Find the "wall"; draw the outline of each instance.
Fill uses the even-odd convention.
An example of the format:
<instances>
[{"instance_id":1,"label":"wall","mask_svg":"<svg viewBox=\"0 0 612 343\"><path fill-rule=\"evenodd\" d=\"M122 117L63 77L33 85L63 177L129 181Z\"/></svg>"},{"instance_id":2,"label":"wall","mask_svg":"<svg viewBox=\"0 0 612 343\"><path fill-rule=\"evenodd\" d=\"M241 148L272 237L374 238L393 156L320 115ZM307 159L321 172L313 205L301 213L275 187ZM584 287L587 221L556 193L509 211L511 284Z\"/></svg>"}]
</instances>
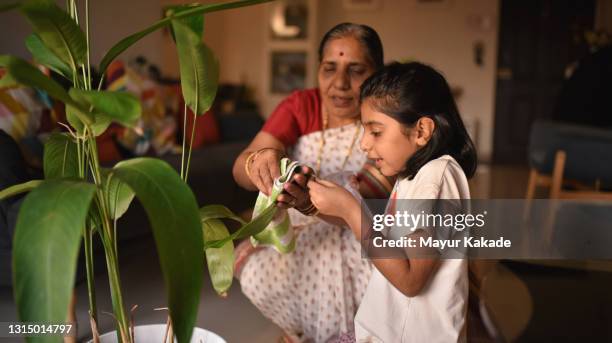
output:
<instances>
[{"instance_id":1,"label":"wall","mask_svg":"<svg viewBox=\"0 0 612 343\"><path fill-rule=\"evenodd\" d=\"M107 51L119 40L129 35L145 28L161 18L161 6L159 0L131 0L127 2L123 0L106 0L104 1L90 1L90 26L91 48L90 52L92 64L97 65ZM24 40L31 32L30 26L17 10L4 13L0 13L0 29L3 33L0 37L0 53L10 53L29 60L30 56L24 44ZM163 61L163 57L161 53L161 44L162 34L160 30L146 37L118 57L121 59L128 60L140 55L144 56L153 63L161 65ZM81 23L84 24L84 11L82 7L79 12L81 19ZM57 0L58 5L63 8L65 4L65 0Z\"/></svg>"},{"instance_id":2,"label":"wall","mask_svg":"<svg viewBox=\"0 0 612 343\"><path fill-rule=\"evenodd\" d=\"M30 26L24 18L17 12L13 10L9 12L0 13L0 32L3 32L0 35L0 54L10 54L18 56L22 58L28 58L31 56L25 47L24 41L31 32Z\"/></svg>"},{"instance_id":3,"label":"wall","mask_svg":"<svg viewBox=\"0 0 612 343\"><path fill-rule=\"evenodd\" d=\"M220 61L220 81L225 82L246 84L252 92L264 116L269 115L284 96L269 93L270 55L272 49L278 48L278 44L270 41L267 21L273 6L272 2L258 5L219 12L209 13L205 18L204 40L211 48ZM171 39L164 39L164 62L166 72L171 75L178 76L178 61ZM309 63L310 74L306 84L310 87L314 87L315 62L313 58ZM317 32L316 21L312 20L310 37L316 37ZM310 0L312 8L316 8L317 0ZM201 3L211 3L218 2L217 0L208 0ZM289 49L293 51L297 46L289 45ZM163 0L170 2L179 0ZM312 38L313 43L316 38Z\"/></svg>"},{"instance_id":4,"label":"wall","mask_svg":"<svg viewBox=\"0 0 612 343\"><path fill-rule=\"evenodd\" d=\"M93 41L91 56L93 62L98 63L104 55L115 43L129 35L144 29L162 18L160 0L116 0L94 1L90 0L91 34ZM159 30L150 34L131 47L118 58L127 62L140 54L152 63L162 67L163 59L161 52L162 47L161 40L163 31Z\"/></svg>"},{"instance_id":5,"label":"wall","mask_svg":"<svg viewBox=\"0 0 612 343\"><path fill-rule=\"evenodd\" d=\"M265 9L263 5L210 13L205 16L204 41L214 52L221 64L221 78L228 82L238 82L246 80L253 83L256 79L248 77L255 74L259 80L260 76L257 72L263 62L263 55L261 51L264 35L264 24ZM177 54L174 48L174 44L169 36L164 36L165 71L177 77L179 73ZM180 3L185 2L178 0L162 0L163 4ZM218 0L199 1L204 4L217 3Z\"/></svg>"}]
</instances>

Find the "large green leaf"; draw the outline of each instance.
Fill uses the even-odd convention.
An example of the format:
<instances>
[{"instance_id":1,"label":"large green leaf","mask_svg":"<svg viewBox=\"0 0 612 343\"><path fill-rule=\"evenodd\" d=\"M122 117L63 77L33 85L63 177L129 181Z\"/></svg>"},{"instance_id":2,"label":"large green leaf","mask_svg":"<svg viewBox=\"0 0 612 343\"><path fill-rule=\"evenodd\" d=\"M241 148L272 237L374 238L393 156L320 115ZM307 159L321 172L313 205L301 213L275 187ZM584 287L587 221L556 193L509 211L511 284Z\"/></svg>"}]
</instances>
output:
<instances>
[{"instance_id":1,"label":"large green leaf","mask_svg":"<svg viewBox=\"0 0 612 343\"><path fill-rule=\"evenodd\" d=\"M200 216L202 223L210 219L222 219L227 218L232 219L239 222L243 225L247 223L243 219L235 214L230 210L226 207L222 205L212 204L214 205L206 205L200 209Z\"/></svg>"},{"instance_id":2,"label":"large green leaf","mask_svg":"<svg viewBox=\"0 0 612 343\"><path fill-rule=\"evenodd\" d=\"M78 110L72 106L68 104L65 105L65 110L66 118L71 127L75 129L76 132L80 135L82 135L84 130L85 126L81 120L79 119ZM92 122L93 124L95 119L94 119L92 115Z\"/></svg>"},{"instance_id":3,"label":"large green leaf","mask_svg":"<svg viewBox=\"0 0 612 343\"><path fill-rule=\"evenodd\" d=\"M231 285L233 277L234 255L234 247L231 236L225 225L218 219L231 219L246 225L245 221L230 210L225 206L213 204L205 206L200 209L200 216L202 223L205 245L207 241L216 242L225 242L217 248L211 247L205 249L209 272L213 286L219 295L225 296Z\"/></svg>"},{"instance_id":4,"label":"large green leaf","mask_svg":"<svg viewBox=\"0 0 612 343\"><path fill-rule=\"evenodd\" d=\"M70 102L71 100L68 94L61 85L44 75L41 71L24 60L10 55L0 55L0 67L5 67L6 73L0 80L0 87L9 87L21 85L37 88L46 91L53 97L62 101Z\"/></svg>"},{"instance_id":5,"label":"large green leaf","mask_svg":"<svg viewBox=\"0 0 612 343\"><path fill-rule=\"evenodd\" d=\"M204 245L204 249L215 248L220 248L229 241L244 238L255 235L263 231L272 220L278 208L274 205L270 205L265 209L254 219L248 223L244 225L228 237L221 239L206 241Z\"/></svg>"},{"instance_id":6,"label":"large green leaf","mask_svg":"<svg viewBox=\"0 0 612 343\"><path fill-rule=\"evenodd\" d=\"M74 107L70 105L65 105L65 111L67 120L77 133L81 135L83 134L85 126L81 120L79 115L80 111ZM97 114L92 114L92 123L90 127L94 135L94 136L98 136L104 132L111 124L111 119L105 115ZM81 103L81 107L85 108L90 107L85 103Z\"/></svg>"},{"instance_id":7,"label":"large green leaf","mask_svg":"<svg viewBox=\"0 0 612 343\"><path fill-rule=\"evenodd\" d=\"M92 107L96 122L103 121L113 121L129 127L134 126L141 114L141 105L139 99L127 92L109 91L90 91L73 88L69 90L69 95L76 101L82 104L86 104Z\"/></svg>"},{"instance_id":8,"label":"large green leaf","mask_svg":"<svg viewBox=\"0 0 612 343\"><path fill-rule=\"evenodd\" d=\"M11 186L0 191L0 200L17 195L22 193L27 192L39 186L44 180L32 180L27 182Z\"/></svg>"},{"instance_id":9,"label":"large green leaf","mask_svg":"<svg viewBox=\"0 0 612 343\"><path fill-rule=\"evenodd\" d=\"M160 160L148 158L137 158L118 163L113 169L112 174L130 187L145 209L152 227L167 291L169 308L175 332L179 342L189 342L196 319L202 283L202 273L204 269L204 259L203 238L197 204L194 195L176 172L166 163Z\"/></svg>"},{"instance_id":10,"label":"large green leaf","mask_svg":"<svg viewBox=\"0 0 612 343\"><path fill-rule=\"evenodd\" d=\"M26 46L36 61L55 71L69 80L72 81L72 72L69 66L61 60L50 50L46 47L38 35L32 34L26 38Z\"/></svg>"},{"instance_id":11,"label":"large green leaf","mask_svg":"<svg viewBox=\"0 0 612 343\"><path fill-rule=\"evenodd\" d=\"M81 29L71 17L51 0L26 0L21 7L22 12L31 24L35 33L41 38L47 48L53 52L58 58L68 65L74 70L85 62L87 48L85 35Z\"/></svg>"},{"instance_id":12,"label":"large green leaf","mask_svg":"<svg viewBox=\"0 0 612 343\"><path fill-rule=\"evenodd\" d=\"M94 185L83 182L58 179L44 181L40 186L28 194L23 203L18 217L13 245L14 292L17 305L19 320L25 322L62 323L66 320L69 303L73 290L78 253L86 217L95 189ZM29 339L33 342L62 342L62 337L46 335Z\"/></svg>"},{"instance_id":13,"label":"large green leaf","mask_svg":"<svg viewBox=\"0 0 612 343\"><path fill-rule=\"evenodd\" d=\"M69 177L77 178L79 175L79 170L77 150L77 146L75 141L70 135L63 133L53 133L45 143L44 147L43 162L43 168L46 179Z\"/></svg>"},{"instance_id":14,"label":"large green leaf","mask_svg":"<svg viewBox=\"0 0 612 343\"><path fill-rule=\"evenodd\" d=\"M111 219L118 219L127 211L135 195L131 188L128 186L118 178L113 176L110 169L102 169L102 175L105 192L104 192L110 213Z\"/></svg>"},{"instance_id":15,"label":"large green leaf","mask_svg":"<svg viewBox=\"0 0 612 343\"><path fill-rule=\"evenodd\" d=\"M181 20L172 20L172 27L175 34L179 60L180 73L182 93L186 104L196 115L200 115L207 111L211 106L214 100L216 94L219 75L219 65L212 52L202 41L200 37L186 24Z\"/></svg>"},{"instance_id":16,"label":"large green leaf","mask_svg":"<svg viewBox=\"0 0 612 343\"><path fill-rule=\"evenodd\" d=\"M201 15L212 12L248 6L271 1L272 0L246 0L244 1L239 1L216 4L204 5L198 6L163 19L143 30L129 36L123 39L113 46L105 55L100 63L99 70L101 74L104 74L107 68L113 60L129 47L152 32L169 25L173 19L177 19L186 18L195 15Z\"/></svg>"},{"instance_id":17,"label":"large green leaf","mask_svg":"<svg viewBox=\"0 0 612 343\"><path fill-rule=\"evenodd\" d=\"M217 293L222 296L226 296L228 290L231 286L233 277L234 253L234 246L231 240L219 248L210 248L205 250L209 272L213 286ZM228 238L230 235L228 230L221 220L217 219L211 219L202 222L203 235L205 241L211 240L220 240Z\"/></svg>"},{"instance_id":18,"label":"large green leaf","mask_svg":"<svg viewBox=\"0 0 612 343\"><path fill-rule=\"evenodd\" d=\"M239 239L249 237L257 234L264 230L272 220L278 209L274 204L269 206L265 209L253 220L242 227L233 234L233 239Z\"/></svg>"},{"instance_id":19,"label":"large green leaf","mask_svg":"<svg viewBox=\"0 0 612 343\"><path fill-rule=\"evenodd\" d=\"M19 58L7 55L0 55L0 67L5 67L6 73L0 80L0 87L11 87L19 84L46 91L50 96L63 102L68 105L72 106L76 109L75 113L81 121L88 124L92 124L93 120L88 110L73 100L63 88L56 82L45 75L39 70L27 62Z\"/></svg>"},{"instance_id":20,"label":"large green leaf","mask_svg":"<svg viewBox=\"0 0 612 343\"><path fill-rule=\"evenodd\" d=\"M203 15L193 15L179 20L184 23L201 38L203 33L204 25L204 19ZM196 3L197 4L188 4L176 5L168 6L164 8L164 12L166 17L173 16L179 13L184 12L200 5ZM172 37L175 39L174 32L175 31L171 30Z\"/></svg>"}]
</instances>

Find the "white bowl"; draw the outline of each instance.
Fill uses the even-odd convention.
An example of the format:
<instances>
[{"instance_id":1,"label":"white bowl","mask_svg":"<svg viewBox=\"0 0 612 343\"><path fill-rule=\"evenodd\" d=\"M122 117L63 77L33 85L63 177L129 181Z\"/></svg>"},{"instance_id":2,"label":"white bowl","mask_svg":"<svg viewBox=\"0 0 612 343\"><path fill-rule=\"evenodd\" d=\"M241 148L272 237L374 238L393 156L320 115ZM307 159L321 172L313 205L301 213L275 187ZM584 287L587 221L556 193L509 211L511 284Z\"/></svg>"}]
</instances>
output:
<instances>
[{"instance_id":1,"label":"white bowl","mask_svg":"<svg viewBox=\"0 0 612 343\"><path fill-rule=\"evenodd\" d=\"M135 343L148 343L163 342L166 331L166 324L153 324L151 325L139 325L134 327L134 333ZM225 340L216 334L210 331L195 327L193 333L190 343L226 343ZM112 331L104 334L100 336L100 343L118 343L116 332Z\"/></svg>"}]
</instances>

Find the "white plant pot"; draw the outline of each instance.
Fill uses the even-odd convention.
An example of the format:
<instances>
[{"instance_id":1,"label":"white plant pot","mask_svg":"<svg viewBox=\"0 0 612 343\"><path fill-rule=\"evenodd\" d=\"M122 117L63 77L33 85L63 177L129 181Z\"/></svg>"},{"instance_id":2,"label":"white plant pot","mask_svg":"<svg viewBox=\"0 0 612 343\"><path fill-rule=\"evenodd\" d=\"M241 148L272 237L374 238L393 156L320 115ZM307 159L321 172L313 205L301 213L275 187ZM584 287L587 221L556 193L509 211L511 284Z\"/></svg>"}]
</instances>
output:
<instances>
[{"instance_id":1,"label":"white plant pot","mask_svg":"<svg viewBox=\"0 0 612 343\"><path fill-rule=\"evenodd\" d=\"M148 343L163 342L166 331L166 324L154 324L152 325L139 325L134 327L134 333L135 343ZM226 343L225 340L216 334L207 330L195 327L193 333L190 343ZM118 343L116 332L112 331L104 334L100 336L100 343Z\"/></svg>"}]
</instances>

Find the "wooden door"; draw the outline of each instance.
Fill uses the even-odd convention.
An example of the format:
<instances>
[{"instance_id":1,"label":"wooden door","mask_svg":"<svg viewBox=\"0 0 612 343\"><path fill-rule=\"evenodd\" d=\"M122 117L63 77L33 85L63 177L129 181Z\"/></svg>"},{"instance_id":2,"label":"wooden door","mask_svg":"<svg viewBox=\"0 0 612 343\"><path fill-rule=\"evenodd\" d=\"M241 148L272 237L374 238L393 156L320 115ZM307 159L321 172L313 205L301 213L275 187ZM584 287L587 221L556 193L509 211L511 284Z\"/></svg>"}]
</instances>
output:
<instances>
[{"instance_id":1,"label":"wooden door","mask_svg":"<svg viewBox=\"0 0 612 343\"><path fill-rule=\"evenodd\" d=\"M564 74L568 65L585 55L588 51L583 36L585 31L593 28L595 5L595 0L501 0L496 100L495 113L493 161L497 163L525 163L529 133L532 121L539 118L549 118L564 79Z\"/></svg>"}]
</instances>

